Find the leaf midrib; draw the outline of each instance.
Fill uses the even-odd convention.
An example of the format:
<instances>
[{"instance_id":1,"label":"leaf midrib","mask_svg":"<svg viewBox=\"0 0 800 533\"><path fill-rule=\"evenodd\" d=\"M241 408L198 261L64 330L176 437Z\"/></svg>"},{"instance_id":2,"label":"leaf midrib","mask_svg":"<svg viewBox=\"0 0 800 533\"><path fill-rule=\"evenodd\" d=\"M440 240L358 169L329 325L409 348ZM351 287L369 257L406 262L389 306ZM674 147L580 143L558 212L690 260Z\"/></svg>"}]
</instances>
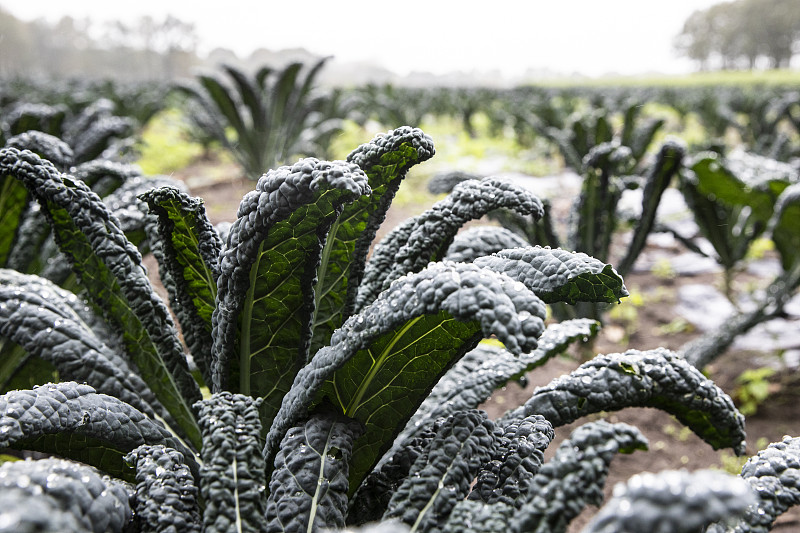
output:
<instances>
[{"instance_id":1,"label":"leaf midrib","mask_svg":"<svg viewBox=\"0 0 800 533\"><path fill-rule=\"evenodd\" d=\"M355 412L361 404L361 400L372 382L386 360L392 352L394 347L399 341L424 315L419 315L408 322L397 332L393 338L383 350L371 367L370 370L362 381L353 397L344 411L345 415L355 419Z\"/></svg>"}]
</instances>

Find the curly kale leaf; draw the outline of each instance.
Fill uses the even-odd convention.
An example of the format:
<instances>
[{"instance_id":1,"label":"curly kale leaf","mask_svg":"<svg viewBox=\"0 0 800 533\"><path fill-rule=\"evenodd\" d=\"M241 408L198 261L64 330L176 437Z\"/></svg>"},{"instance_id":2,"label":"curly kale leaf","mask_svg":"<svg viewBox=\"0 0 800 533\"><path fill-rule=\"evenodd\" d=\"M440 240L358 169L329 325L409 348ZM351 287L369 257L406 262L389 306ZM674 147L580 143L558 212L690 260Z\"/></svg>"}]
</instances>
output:
<instances>
[{"instance_id":1,"label":"curly kale leaf","mask_svg":"<svg viewBox=\"0 0 800 533\"><path fill-rule=\"evenodd\" d=\"M493 392L509 382L522 376L527 372L546 363L550 358L561 353L573 342L594 337L599 330L599 323L589 319L575 319L548 325L539 339L537 348L532 352L515 355L499 347L488 344L481 344L463 357L440 379L409 421L393 447L395 450L404 448L406 440L414 436L420 428L426 427L431 421L459 410L476 408L490 397Z\"/></svg>"},{"instance_id":2,"label":"curly kale leaf","mask_svg":"<svg viewBox=\"0 0 800 533\"><path fill-rule=\"evenodd\" d=\"M467 222L481 217L492 210L504 208L531 215L538 220L544 213L542 202L528 190L497 178L485 178L478 181L467 181L458 185L451 194L420 215L409 219L389 233L376 247L366 267L364 278L357 297L356 308L361 309L372 301L396 279L408 273L418 272L430 262L443 259L458 230Z\"/></svg>"},{"instance_id":3,"label":"curly kale leaf","mask_svg":"<svg viewBox=\"0 0 800 533\"><path fill-rule=\"evenodd\" d=\"M228 392L220 392L196 404L203 437L202 462L200 469L200 495L205 504L203 515L203 532L218 533L232 531L266 532L266 469L264 459L261 454L261 425L258 412L259 399Z\"/></svg>"},{"instance_id":4,"label":"curly kale leaf","mask_svg":"<svg viewBox=\"0 0 800 533\"><path fill-rule=\"evenodd\" d=\"M56 368L61 379L88 383L101 393L117 397L153 418L155 406L159 411L159 415L164 416L163 409L145 383L130 367L127 360L118 355L90 330L70 306L64 291L42 282L40 291L31 290L37 285L5 285L0 278L0 337L6 337L25 350L26 354L45 360ZM12 376L0 374L0 383L4 383ZM10 368L4 364L3 373ZM78 299L70 292L76 303Z\"/></svg>"},{"instance_id":5,"label":"curly kale leaf","mask_svg":"<svg viewBox=\"0 0 800 533\"><path fill-rule=\"evenodd\" d=\"M403 441L403 446L391 454L387 453L378 465L370 471L351 499L347 517L348 524L361 524L378 521L386 510L393 494L408 475L417 458L424 453L430 443L436 435L437 421L443 421L447 417L442 417L423 427L414 437Z\"/></svg>"},{"instance_id":6,"label":"curly kale leaf","mask_svg":"<svg viewBox=\"0 0 800 533\"><path fill-rule=\"evenodd\" d=\"M540 415L532 415L522 420L513 422L502 427L503 432L498 444L493 451L491 458L482 468L470 493L469 498L491 504L498 502L520 507L527 493L531 480L538 472L544 460L543 453L555 436L552 425Z\"/></svg>"},{"instance_id":7,"label":"curly kale leaf","mask_svg":"<svg viewBox=\"0 0 800 533\"><path fill-rule=\"evenodd\" d=\"M222 247L222 243L217 232L208 220L202 200L191 197L173 188L159 188L144 194L140 198L147 202L151 210L158 218L158 235L150 235L151 240L158 239L158 244L153 246L154 254L159 261L159 271L173 303L173 310L178 318L184 338L195 362L198 366L206 383L211 383L212 316L216 303L219 255Z\"/></svg>"},{"instance_id":8,"label":"curly kale leaf","mask_svg":"<svg viewBox=\"0 0 800 533\"><path fill-rule=\"evenodd\" d=\"M5 128L10 135L16 135L31 130L37 130L52 135L57 135L61 132L68 110L67 106L63 104L56 105L36 104L23 101L4 111L3 121Z\"/></svg>"},{"instance_id":9,"label":"curly kale leaf","mask_svg":"<svg viewBox=\"0 0 800 533\"><path fill-rule=\"evenodd\" d=\"M0 266L8 266L11 253L16 241L20 235L20 227L26 214L30 196L24 184L15 178L16 168L25 163L19 161L16 155L19 151L15 150L4 149L0 154ZM56 172L54 166L51 171Z\"/></svg>"},{"instance_id":10,"label":"curly kale leaf","mask_svg":"<svg viewBox=\"0 0 800 533\"><path fill-rule=\"evenodd\" d=\"M759 451L757 455L750 458L742 469L741 476L751 487L757 499L747 510L737 523L733 523L733 528L727 530L736 533L766 533L770 531L775 520L791 507L800 504L800 438L786 437L780 442L770 444L766 449ZM721 533L726 530L723 526L716 523L708 532Z\"/></svg>"},{"instance_id":11,"label":"curly kale leaf","mask_svg":"<svg viewBox=\"0 0 800 533\"><path fill-rule=\"evenodd\" d=\"M797 172L791 165L760 156L739 151L735 151L724 157L711 153L698 154L689 166L697 178L697 185L699 192L706 195L711 194L718 200L728 205L748 205L759 221L767 222L772 215L775 201L785 188L798 181Z\"/></svg>"},{"instance_id":12,"label":"curly kale leaf","mask_svg":"<svg viewBox=\"0 0 800 533\"><path fill-rule=\"evenodd\" d=\"M657 474L644 473L633 476L627 483L615 486L612 499L602 507L582 533L603 533L668 531L672 533L694 533L719 520L735 518L742 515L756 498L747 483L740 478L720 471L708 470L692 471L663 471Z\"/></svg>"},{"instance_id":13,"label":"curly kale leaf","mask_svg":"<svg viewBox=\"0 0 800 533\"><path fill-rule=\"evenodd\" d=\"M19 134L9 138L5 145L7 147L11 147L21 150L29 150L43 159L50 161L59 171L64 172L70 169L74 162L73 152L69 145L57 137L37 130L31 130Z\"/></svg>"},{"instance_id":14,"label":"curly kale leaf","mask_svg":"<svg viewBox=\"0 0 800 533\"><path fill-rule=\"evenodd\" d=\"M150 215L146 202L140 198L141 195L158 188L169 187L186 194L187 189L183 182L167 176L155 176L151 177L135 176L128 179L110 194L104 197L103 201L114 214L119 221L120 226L127 238L144 253L151 251L151 246L146 229Z\"/></svg>"},{"instance_id":15,"label":"curly kale leaf","mask_svg":"<svg viewBox=\"0 0 800 533\"><path fill-rule=\"evenodd\" d=\"M308 419L288 432L281 443L270 482L267 509L268 530L276 532L303 532L326 528L344 528L348 497L348 465L351 458L353 442L363 429L359 423L336 412L323 404L320 409Z\"/></svg>"},{"instance_id":16,"label":"curly kale leaf","mask_svg":"<svg viewBox=\"0 0 800 533\"><path fill-rule=\"evenodd\" d=\"M167 308L154 291L147 277L140 253L124 235L117 219L100 199L80 181L59 173L52 165L29 152L20 152L12 148L0 150L0 175L10 174L23 182L42 207L62 252L66 255L88 296L99 311L122 334L126 351L147 383L193 444L199 448L199 431L190 408L191 402L200 398L199 388L190 373L174 323Z\"/></svg>"},{"instance_id":17,"label":"curly kale leaf","mask_svg":"<svg viewBox=\"0 0 800 533\"><path fill-rule=\"evenodd\" d=\"M442 533L460 533L467 531L478 533L509 533L509 524L516 511L515 507L498 501L492 504L488 504L478 500L467 499L458 502L452 511L447 521L441 529Z\"/></svg>"},{"instance_id":18,"label":"curly kale leaf","mask_svg":"<svg viewBox=\"0 0 800 533\"><path fill-rule=\"evenodd\" d=\"M217 304L212 317L214 345L212 366L214 391L226 389L265 399L261 405L262 425L268 428L297 372L307 361L315 296L314 287L323 246L329 229L341 211L342 205L370 192L366 176L355 164L323 161L307 158L269 172L260 178L255 190L245 195L239 207L238 218L231 229L227 245L220 256Z\"/></svg>"},{"instance_id":19,"label":"curly kale leaf","mask_svg":"<svg viewBox=\"0 0 800 533\"><path fill-rule=\"evenodd\" d=\"M784 271L800 265L800 216L800 183L787 187L777 199L773 216L769 223L769 230L776 247L781 256L781 260Z\"/></svg>"},{"instance_id":20,"label":"curly kale leaf","mask_svg":"<svg viewBox=\"0 0 800 533\"><path fill-rule=\"evenodd\" d=\"M646 450L648 446L647 440L635 427L624 424L612 424L602 421L581 425L559 446L554 457L541 468L521 493L521 498L514 503L518 509L510 523L511 530L542 533L565 533L570 522L589 504L599 506L603 500L603 489L611 461L617 453L631 453L637 449Z\"/></svg>"},{"instance_id":21,"label":"curly kale leaf","mask_svg":"<svg viewBox=\"0 0 800 533\"><path fill-rule=\"evenodd\" d=\"M479 266L502 272L523 283L546 303L566 302L571 305L581 301L614 303L629 295L622 279L610 264L606 264L583 253L569 252L564 250L535 246L501 251L490 256L476 259L474 263Z\"/></svg>"},{"instance_id":22,"label":"curly kale leaf","mask_svg":"<svg viewBox=\"0 0 800 533\"><path fill-rule=\"evenodd\" d=\"M502 227L492 226L476 226L465 230L458 233L449 247L444 259L456 262L472 262L477 258L495 253L505 249L530 246L527 241L512 231Z\"/></svg>"},{"instance_id":23,"label":"curly kale leaf","mask_svg":"<svg viewBox=\"0 0 800 533\"><path fill-rule=\"evenodd\" d=\"M431 138L418 129L405 126L378 135L368 143L361 145L348 156L347 161L358 165L367 176L371 194L357 199L343 208L342 212L332 226L323 250L315 292L316 305L313 322L313 335L310 348L311 355L328 342L332 333L351 314L369 250L378 228L382 222L400 184L411 167L433 157L434 147Z\"/></svg>"},{"instance_id":24,"label":"curly kale leaf","mask_svg":"<svg viewBox=\"0 0 800 533\"><path fill-rule=\"evenodd\" d=\"M132 475L123 459L124 455L142 444L162 444L180 450L194 474L199 471L191 451L159 422L150 419L131 406L113 397L97 393L91 386L70 382L48 384L29 390L12 391L0 396L0 448L26 449L54 453L92 465L110 474L127 479Z\"/></svg>"},{"instance_id":25,"label":"curly kale leaf","mask_svg":"<svg viewBox=\"0 0 800 533\"><path fill-rule=\"evenodd\" d=\"M102 198L111 194L129 180L142 176L142 171L138 166L134 165L121 163L103 159L104 160L94 160L82 163L78 165L71 171L73 176L81 180L97 194Z\"/></svg>"},{"instance_id":26,"label":"curly kale leaf","mask_svg":"<svg viewBox=\"0 0 800 533\"><path fill-rule=\"evenodd\" d=\"M75 161L84 162L101 157L116 155L115 141L130 136L134 130L134 120L128 117L108 116L100 116L91 122L85 130L80 131L78 135L70 140L75 154Z\"/></svg>"},{"instance_id":27,"label":"curly kale leaf","mask_svg":"<svg viewBox=\"0 0 800 533\"><path fill-rule=\"evenodd\" d=\"M425 452L415 461L410 474L394 494L383 519L397 519L411 526L411 531L434 531L443 526L457 502L467 496L472 481L483 463L489 460L498 438L495 427L483 411L471 410L454 414L439 425L436 435Z\"/></svg>"},{"instance_id":28,"label":"curly kale leaf","mask_svg":"<svg viewBox=\"0 0 800 533\"><path fill-rule=\"evenodd\" d=\"M70 512L61 508L59 502L53 498L41 495L33 496L23 488L4 488L0 500L0 533L62 533L66 531L77 533L91 533L91 530L83 526L75 516Z\"/></svg>"},{"instance_id":29,"label":"curly kale leaf","mask_svg":"<svg viewBox=\"0 0 800 533\"><path fill-rule=\"evenodd\" d=\"M350 486L353 491L395 438L444 372L484 337L495 335L513 354L533 350L543 330L544 304L522 285L501 274L464 263L435 263L421 272L407 276L398 281L362 312L349 318L334 335L329 346L322 348L310 363L299 372L291 390L284 401L267 438L266 456L274 456L281 436L307 413L308 408L327 397L346 415L363 423L366 428L364 435L357 440L350 472Z\"/></svg>"},{"instance_id":30,"label":"curly kale leaf","mask_svg":"<svg viewBox=\"0 0 800 533\"><path fill-rule=\"evenodd\" d=\"M677 141L671 140L663 144L647 177L643 192L641 215L638 219L629 245L625 256L618 265L618 271L625 276L631 269L644 248L647 238L654 226L657 210L664 192L681 167L686 150L685 146Z\"/></svg>"},{"instance_id":31,"label":"curly kale leaf","mask_svg":"<svg viewBox=\"0 0 800 533\"><path fill-rule=\"evenodd\" d=\"M730 447L738 454L743 454L745 446L744 418L735 407L731 398L698 370L682 358L667 350L660 348L648 351L630 350L621 354L600 355L585 363L568 375L556 379L547 386L538 388L523 406L508 413L504 417L518 417L534 414L542 414L556 427L572 422L581 417L595 412L616 410L628 407L653 407L661 409L673 415L716 449Z\"/></svg>"},{"instance_id":32,"label":"curly kale leaf","mask_svg":"<svg viewBox=\"0 0 800 533\"><path fill-rule=\"evenodd\" d=\"M129 503L129 488L122 483L102 474L91 467L62 459L51 458L33 461L6 462L0 468L0 490L5 498L5 491L9 489L20 489L28 494L31 499L43 497L57 501L58 509L68 512L74 516L81 529L95 533L122 532L132 519L132 513ZM6 513L0 510L0 516Z\"/></svg>"},{"instance_id":33,"label":"curly kale leaf","mask_svg":"<svg viewBox=\"0 0 800 533\"><path fill-rule=\"evenodd\" d=\"M124 459L134 467L136 480L135 494L131 498L139 531L147 533L168 533L175 532L200 533L201 527L197 488L191 472L184 462L184 456L176 450L160 445L145 445L135 448Z\"/></svg>"}]
</instances>

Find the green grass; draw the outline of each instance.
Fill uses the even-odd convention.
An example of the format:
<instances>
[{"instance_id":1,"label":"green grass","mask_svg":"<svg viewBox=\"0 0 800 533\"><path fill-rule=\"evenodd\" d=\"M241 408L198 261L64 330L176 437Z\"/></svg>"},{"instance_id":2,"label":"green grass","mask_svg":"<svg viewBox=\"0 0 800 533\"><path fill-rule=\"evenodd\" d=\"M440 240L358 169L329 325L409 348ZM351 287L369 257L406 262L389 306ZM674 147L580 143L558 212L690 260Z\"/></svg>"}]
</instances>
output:
<instances>
[{"instance_id":1,"label":"green grass","mask_svg":"<svg viewBox=\"0 0 800 533\"><path fill-rule=\"evenodd\" d=\"M202 155L203 149L199 144L188 140L183 129L183 123L180 111L174 108L169 108L157 115L149 122L142 134L140 156L136 162L141 168L145 175L170 174L187 166L194 160Z\"/></svg>"}]
</instances>

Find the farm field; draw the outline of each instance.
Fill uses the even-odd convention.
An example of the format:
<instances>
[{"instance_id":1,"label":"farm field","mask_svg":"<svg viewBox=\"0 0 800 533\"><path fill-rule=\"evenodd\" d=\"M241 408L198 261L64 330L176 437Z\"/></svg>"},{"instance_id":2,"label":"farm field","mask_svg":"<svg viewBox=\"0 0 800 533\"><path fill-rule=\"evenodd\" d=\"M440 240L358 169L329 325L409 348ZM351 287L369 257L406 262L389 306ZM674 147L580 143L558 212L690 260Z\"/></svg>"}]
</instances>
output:
<instances>
[{"instance_id":1,"label":"farm field","mask_svg":"<svg viewBox=\"0 0 800 533\"><path fill-rule=\"evenodd\" d=\"M290 519L337 527L391 517L424 530L457 531L481 513L502 516L545 523L564 498L588 504L567 529L579 533L599 511L595 488L610 502L614 485L642 472L714 470L728 474L727 506L751 520L772 512L745 506L735 496L744 462L771 444L800 434L800 97L793 72L745 81L736 77L508 89L368 87L312 92L316 64L249 73L233 68L165 94L163 87L85 88L81 102L54 87L3 86L0 95L0 266L0 446L10 470L23 457L63 456L99 468L120 509L135 504L137 521L154 512L153 471L175 473L176 515L191 528L246 520L277 531L287 502L313 511L293 513ZM546 481L566 439L577 454L569 474ZM795 531L800 525L797 506L778 515L772 531ZM529 483L567 485L526 500ZM50 418L25 405L55 405L64 415ZM413 480L428 476L440 487L430 494ZM98 413L112 413L122 430L107 429ZM453 455L451 467L431 473L437 458ZM242 490L243 507L219 503ZM130 519L130 508L110 514L121 525ZM513 474L499 473L504 461L518 461ZM118 496L136 485L137 500ZM778 493L798 499L796 486ZM335 496L317 497L322 485Z\"/></svg>"},{"instance_id":2,"label":"farm field","mask_svg":"<svg viewBox=\"0 0 800 533\"><path fill-rule=\"evenodd\" d=\"M678 289L685 285L721 286L722 274L717 270L688 275L659 271L658 266L665 267L668 262L665 258L685 257L687 250L673 240L664 248L655 238L648 251L660 258L652 271L642 270L626 276L626 284L642 302L635 304L623 302L624 311L613 312L591 349L597 353L620 353L630 348L645 349L664 347L675 350L703 333L676 310ZM770 369L768 378L757 382L768 389L768 395L747 418L748 456L754 454L767 443L780 441L784 435L794 435L800 425L800 381L797 377L797 362L781 356L781 351L766 352L752 349L732 348L705 371L724 390L735 397L742 388L741 377L754 369ZM617 456L612 463L605 489L605 498L609 499L614 486L639 473L678 468L696 470L711 467L737 473L742 461L727 450L715 451L669 415L655 409L631 408L618 412L592 416L639 427L650 442L650 451ZM238 171L235 166L213 162L195 164L177 171L174 176L190 184L202 184L192 189L193 194L205 199L209 214L215 222L231 222L242 197L252 189L253 183L241 178L228 179ZM494 418L526 401L536 387L546 385L553 379L574 370L585 355L576 350L529 373L527 386L511 383L499 390L482 407ZM440 196L430 194L425 187L427 175L406 178L415 181L417 191L407 191L408 200L396 203L387 215L386 227L391 228L431 206ZM771 531L788 533L800 527L800 510L793 508L780 517ZM461 162L473 171L481 161L463 152L469 149L456 143L452 146L438 146L438 155L447 159L449 150L461 155ZM557 429L555 439L544 456L551 457L559 443L585 419ZM796 310L789 325L793 330L783 337L785 342L793 337L794 353L800 346L800 317ZM598 507L591 506L570 524L569 533L577 533L585 526ZM494 162L498 174L509 173L519 162L503 161L496 155ZM753 282L758 276L743 274L741 283ZM773 250L765 261L777 261ZM704 263L703 257L695 256L696 263Z\"/></svg>"}]
</instances>

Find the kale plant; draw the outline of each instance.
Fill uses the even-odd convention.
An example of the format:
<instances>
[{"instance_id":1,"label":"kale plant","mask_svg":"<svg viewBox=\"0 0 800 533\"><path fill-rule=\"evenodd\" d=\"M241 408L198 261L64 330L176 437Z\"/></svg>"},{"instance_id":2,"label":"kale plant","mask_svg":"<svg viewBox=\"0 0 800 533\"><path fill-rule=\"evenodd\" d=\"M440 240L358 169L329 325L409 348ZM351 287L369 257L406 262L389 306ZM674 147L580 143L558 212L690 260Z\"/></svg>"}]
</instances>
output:
<instances>
[{"instance_id":1,"label":"kale plant","mask_svg":"<svg viewBox=\"0 0 800 533\"><path fill-rule=\"evenodd\" d=\"M18 355L0 365L0 449L28 457L33 452L59 455L67 464L49 459L10 463L0 468L4 489L0 517L12 530L147 531L310 531L383 521L378 527L429 531L521 531L528 523L565 524L580 506L565 491L533 489L558 485L559 472L574 472L578 479L593 480L579 500L595 502L611 455L644 447L644 440L635 428L599 423L582 428L552 466L542 465L542 453L557 427L590 413L640 406L660 408L676 416L712 446L744 452L744 421L727 395L685 361L665 349L600 356L536 392L525 405L494 421L475 408L497 387L544 363L572 342L595 334L598 323L583 319L545 326L546 303L613 302L627 294L622 279L611 266L593 257L540 247L520 247L458 263L445 258L461 225L500 207L536 217L543 215L543 204L529 192L493 178L463 183L430 210L400 226L368 261L369 248L406 171L434 155L432 140L418 129L403 127L375 137L339 162L309 158L266 172L243 200L224 241L207 219L202 201L172 187L159 187L139 195L150 211L143 224L178 325L147 279L140 250L125 236L120 219L84 182L27 150L0 148L0 200L9 206L38 204L80 285L75 294L36 275L0 270L0 339ZM22 209L2 213L0 241L7 252L21 237ZM569 512L554 522L544 510L569 505ZM480 346L485 337L494 337L504 349ZM15 388L21 377L37 386Z\"/></svg>"},{"instance_id":2,"label":"kale plant","mask_svg":"<svg viewBox=\"0 0 800 533\"><path fill-rule=\"evenodd\" d=\"M717 262L724 268L724 292L738 310L719 330L710 332L685 346L681 350L689 361L701 368L723 353L737 337L759 324L779 315L800 285L800 261L798 255L800 243L800 196L800 179L797 170L786 164L765 157L743 152L735 152L726 157L707 152L699 154L680 174L680 188L693 214L701 233L712 244ZM745 256L755 239L769 234L779 254L782 272L777 275L757 298L752 309L739 309L738 295L733 288L734 275L743 268Z\"/></svg>"},{"instance_id":3,"label":"kale plant","mask_svg":"<svg viewBox=\"0 0 800 533\"><path fill-rule=\"evenodd\" d=\"M510 210L497 210L489 214L504 227L531 244L585 253L602 261L608 261L614 235L624 220L616 205L626 189L643 188L642 210L634 226L633 236L616 270L622 275L627 274L645 247L647 237L656 227L655 215L664 192L681 167L685 153L684 145L676 141L667 141L661 147L645 176L633 175L634 165L630 149L618 143L607 142L592 148L583 163L583 179L580 195L575 199L565 228L559 228L550 210L549 202L545 202L545 213L539 220ZM480 235L465 237L457 246L467 245L491 253L509 246L520 246L520 241L499 228L485 228ZM553 313L561 319L579 316L598 319L602 317L603 303L583 303L573 307L554 304ZM429 182L429 189L438 191L449 188L460 181L457 176L443 175Z\"/></svg>"},{"instance_id":4,"label":"kale plant","mask_svg":"<svg viewBox=\"0 0 800 533\"><path fill-rule=\"evenodd\" d=\"M331 108L332 96L325 94L315 85L315 80L328 58L323 58L310 65L296 62L279 69L265 66L250 74L235 66L225 65L221 74L198 75L195 83L180 85L177 90L188 97L188 119L193 127L216 141L233 155L249 179L256 180L268 169L273 168L299 153L318 153L320 146L330 139L331 135L341 130L341 118L336 110Z\"/></svg>"}]
</instances>

